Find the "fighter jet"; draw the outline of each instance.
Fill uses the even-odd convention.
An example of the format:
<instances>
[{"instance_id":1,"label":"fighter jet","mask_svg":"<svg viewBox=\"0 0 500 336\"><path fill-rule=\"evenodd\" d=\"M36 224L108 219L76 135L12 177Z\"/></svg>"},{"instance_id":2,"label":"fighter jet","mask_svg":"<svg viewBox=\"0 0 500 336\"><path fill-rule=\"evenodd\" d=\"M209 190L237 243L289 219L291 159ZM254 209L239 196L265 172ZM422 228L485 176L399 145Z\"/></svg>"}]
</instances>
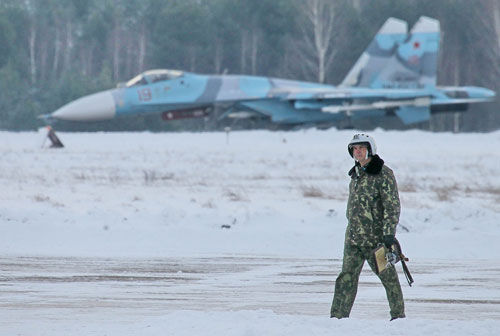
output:
<instances>
[{"instance_id":1,"label":"fighter jet","mask_svg":"<svg viewBox=\"0 0 500 336\"><path fill-rule=\"evenodd\" d=\"M104 91L80 98L63 106L51 114L45 115L46 119L84 122L150 114L160 114L165 121L187 118L201 118L221 110L217 118L264 118L275 124L290 126L313 125L334 125L346 120L397 115L405 125L429 120L431 113L465 111L470 103L488 102L494 99L495 93L489 89L469 86L461 87L436 87L437 60L440 41L440 26L437 20L422 16L408 33L406 22L395 18L389 18L378 32L366 50L357 61L339 86L275 78L239 75L205 75L175 70L149 70L131 79L122 87Z\"/></svg>"}]
</instances>

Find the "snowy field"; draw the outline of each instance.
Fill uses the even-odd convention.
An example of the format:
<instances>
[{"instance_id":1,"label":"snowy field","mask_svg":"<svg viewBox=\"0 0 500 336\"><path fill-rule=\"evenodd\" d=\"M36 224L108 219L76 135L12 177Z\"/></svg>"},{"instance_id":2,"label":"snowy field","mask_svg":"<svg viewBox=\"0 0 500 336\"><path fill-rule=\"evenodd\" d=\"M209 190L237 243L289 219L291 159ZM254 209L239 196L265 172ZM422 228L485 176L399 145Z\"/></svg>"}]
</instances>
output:
<instances>
[{"instance_id":1,"label":"snowy field","mask_svg":"<svg viewBox=\"0 0 500 336\"><path fill-rule=\"evenodd\" d=\"M340 270L345 226L345 207L349 180L347 173L353 163L345 147L355 131L304 131L292 132L257 131L226 133L59 133L65 149L41 148L45 132L0 132L0 335L240 335L244 336L271 335L497 335L500 328L500 181L498 170L500 159L500 132L485 134L438 134L419 131L389 132L378 130L370 133L376 139L380 155L395 172L403 206L398 235L416 283L409 288L398 264L408 319L389 322L388 304L381 284L366 264L361 276L358 294L350 319L334 320L329 318L334 282Z\"/></svg>"}]
</instances>

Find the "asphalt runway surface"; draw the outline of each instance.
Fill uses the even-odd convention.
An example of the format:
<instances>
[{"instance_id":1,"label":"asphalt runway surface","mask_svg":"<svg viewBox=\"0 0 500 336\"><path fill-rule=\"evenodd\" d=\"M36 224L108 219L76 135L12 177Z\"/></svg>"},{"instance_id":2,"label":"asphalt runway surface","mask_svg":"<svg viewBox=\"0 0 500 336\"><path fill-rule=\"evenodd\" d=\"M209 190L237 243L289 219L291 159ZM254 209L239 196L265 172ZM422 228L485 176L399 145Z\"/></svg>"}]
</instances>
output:
<instances>
[{"instance_id":1,"label":"asphalt runway surface","mask_svg":"<svg viewBox=\"0 0 500 336\"><path fill-rule=\"evenodd\" d=\"M180 310L210 311L271 310L278 314L323 315L328 318L335 278L341 267L341 260L329 259L295 258L264 256L232 256L141 259L125 258L39 257L0 257L0 323L34 323L41 319L59 320L92 318L96 319L119 315L123 322L138 316L153 316ZM440 260L410 260L409 266L416 283L410 288L406 282L399 263L397 267L403 289L408 317L439 320L500 319L500 262L488 260L474 260L461 262ZM365 264L360 280L358 293L351 317L371 319L386 319L390 314L384 291L378 279Z\"/></svg>"}]
</instances>

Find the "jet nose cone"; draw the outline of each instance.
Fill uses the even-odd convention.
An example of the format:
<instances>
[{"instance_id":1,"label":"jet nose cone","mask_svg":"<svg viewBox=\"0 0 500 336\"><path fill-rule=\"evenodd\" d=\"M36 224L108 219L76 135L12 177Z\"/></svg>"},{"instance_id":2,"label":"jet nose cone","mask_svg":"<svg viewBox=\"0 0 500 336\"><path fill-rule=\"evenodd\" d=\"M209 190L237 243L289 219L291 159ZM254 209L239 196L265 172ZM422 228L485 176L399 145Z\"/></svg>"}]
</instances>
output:
<instances>
[{"instance_id":1,"label":"jet nose cone","mask_svg":"<svg viewBox=\"0 0 500 336\"><path fill-rule=\"evenodd\" d=\"M469 92L468 90L470 98L476 98L480 99L493 100L496 94L496 92L486 88L478 87L470 87Z\"/></svg>"},{"instance_id":2,"label":"jet nose cone","mask_svg":"<svg viewBox=\"0 0 500 336\"><path fill-rule=\"evenodd\" d=\"M487 90L486 95L487 97L492 99L493 98L496 96L496 92L492 90L487 89L486 92Z\"/></svg>"},{"instance_id":3,"label":"jet nose cone","mask_svg":"<svg viewBox=\"0 0 500 336\"><path fill-rule=\"evenodd\" d=\"M95 121L111 119L115 116L116 109L111 90L100 92L94 94L82 97L63 106L51 114L51 117L61 120L72 121Z\"/></svg>"}]
</instances>

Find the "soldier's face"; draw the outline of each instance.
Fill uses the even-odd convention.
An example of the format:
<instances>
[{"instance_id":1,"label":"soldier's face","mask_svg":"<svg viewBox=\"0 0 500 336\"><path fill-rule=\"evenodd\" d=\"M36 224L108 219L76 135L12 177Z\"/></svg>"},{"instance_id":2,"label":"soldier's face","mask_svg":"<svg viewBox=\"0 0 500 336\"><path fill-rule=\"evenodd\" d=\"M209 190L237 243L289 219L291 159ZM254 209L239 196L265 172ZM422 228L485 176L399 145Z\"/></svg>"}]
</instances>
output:
<instances>
[{"instance_id":1,"label":"soldier's face","mask_svg":"<svg viewBox=\"0 0 500 336\"><path fill-rule=\"evenodd\" d=\"M367 146L363 145L355 145L351 148L353 148L353 155L356 160L360 162L364 162L367 158L367 150L368 152Z\"/></svg>"}]
</instances>

